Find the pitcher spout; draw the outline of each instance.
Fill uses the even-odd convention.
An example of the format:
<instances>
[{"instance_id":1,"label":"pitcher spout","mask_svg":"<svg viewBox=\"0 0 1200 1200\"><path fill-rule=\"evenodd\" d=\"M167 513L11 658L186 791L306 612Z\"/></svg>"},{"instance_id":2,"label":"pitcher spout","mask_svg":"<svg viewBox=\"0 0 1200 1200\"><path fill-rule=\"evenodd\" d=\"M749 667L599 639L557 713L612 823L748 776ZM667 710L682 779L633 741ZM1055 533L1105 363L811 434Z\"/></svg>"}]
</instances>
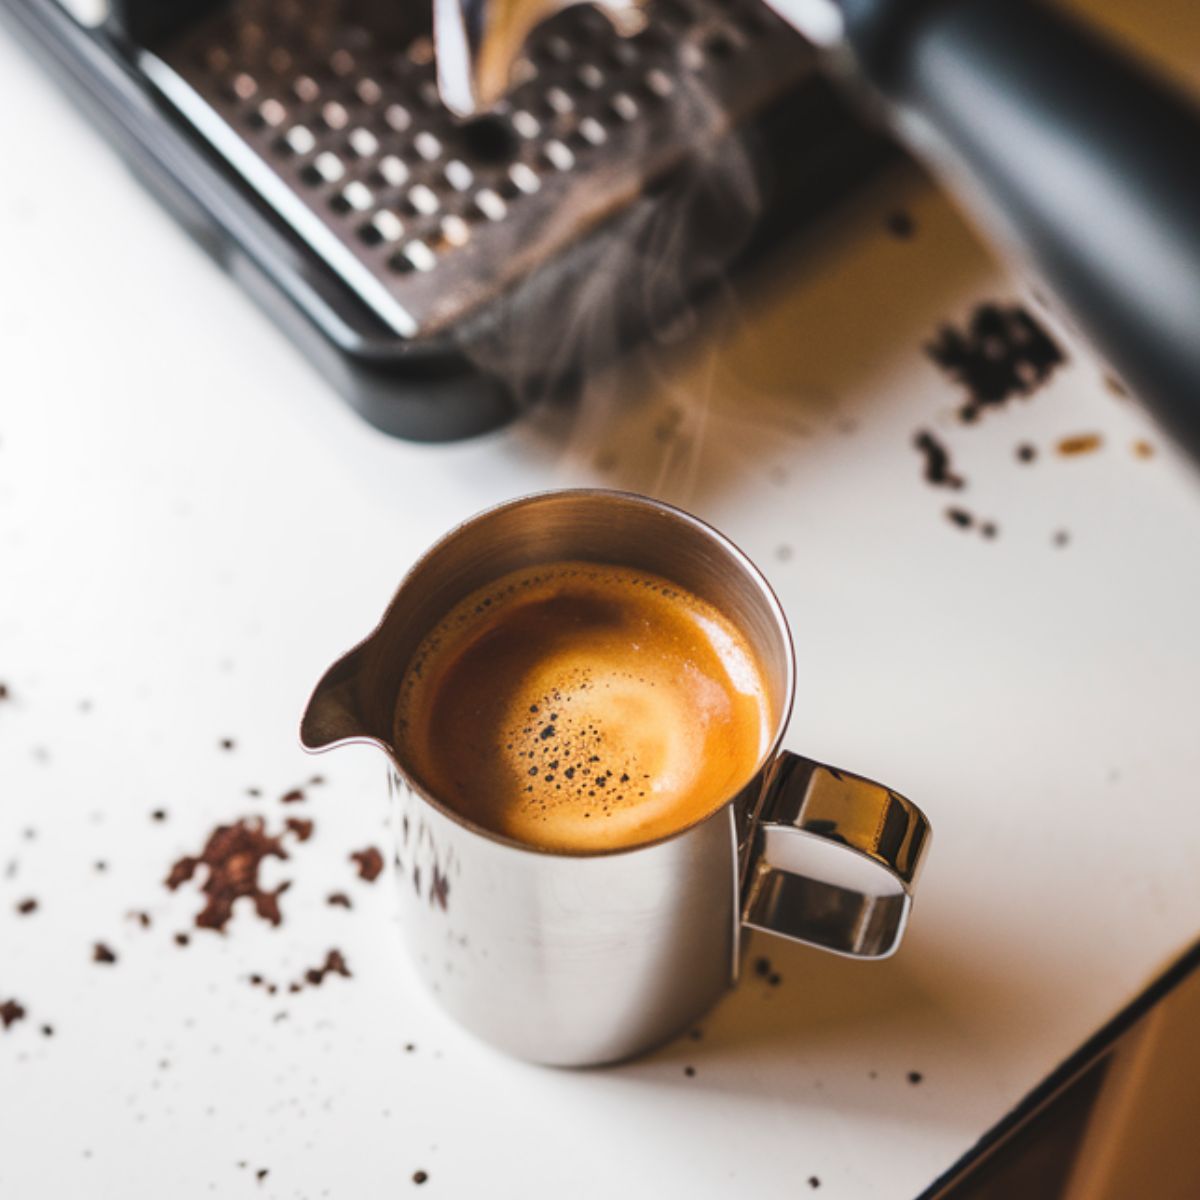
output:
<instances>
[{"instance_id":1,"label":"pitcher spout","mask_svg":"<svg viewBox=\"0 0 1200 1200\"><path fill-rule=\"evenodd\" d=\"M332 665L316 686L306 706L300 725L300 743L309 752L320 752L348 742L370 742L388 753L387 731L376 727L378 722L371 720L364 675L370 659L371 639L366 640Z\"/></svg>"}]
</instances>

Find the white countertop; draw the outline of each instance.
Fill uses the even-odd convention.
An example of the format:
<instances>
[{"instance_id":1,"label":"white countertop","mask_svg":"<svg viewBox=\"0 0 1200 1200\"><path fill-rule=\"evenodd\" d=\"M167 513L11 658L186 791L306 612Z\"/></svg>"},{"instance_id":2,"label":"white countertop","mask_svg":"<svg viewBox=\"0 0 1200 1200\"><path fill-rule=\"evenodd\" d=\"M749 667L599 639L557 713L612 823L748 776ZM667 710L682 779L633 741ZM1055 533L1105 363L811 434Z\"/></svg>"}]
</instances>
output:
<instances>
[{"instance_id":1,"label":"white countertop","mask_svg":"<svg viewBox=\"0 0 1200 1200\"><path fill-rule=\"evenodd\" d=\"M463 445L423 448L384 438L353 417L234 284L207 262L9 40L0 40L0 346L0 822L0 1001L19 1000L27 1017L0 1031L0 1193L7 1197L401 1197L424 1170L423 1195L451 1197L796 1196L811 1176L836 1200L914 1197L1191 941L1200 927L1197 682L1200 677L1200 487L1083 349L1039 392L964 428L952 416L961 395L920 350L944 320L961 322L975 302L1019 295L936 196L905 184L917 236L898 240L883 225L895 198L876 196L764 288L727 335L688 342L650 388L602 379L573 426L536 422ZM789 743L809 754L888 781L924 805L936 834L905 948L887 964L861 965L759 938L783 983L751 977L703 1023L703 1035L618 1069L566 1073L511 1063L457 1030L419 989L397 949L389 887L356 879L348 852L386 843L383 763L367 748L310 761L296 746L298 712L323 667L370 628L413 557L455 521L502 498L551 486L594 483L642 489L689 507L739 540L778 586L797 637L802 687ZM317 833L263 873L292 881L278 930L239 909L224 936L190 926L202 903L194 883L169 894L162 879L219 824L252 813L313 818ZM936 429L970 483L961 495L928 486L910 440L918 428ZM247 978L294 979L336 945L354 974L296 994L268 995ZM1065 460L1051 451L1060 436L1102 433L1099 452ZM944 518L959 503L1000 526L992 542ZM298 805L277 800L317 770L327 777ZM115 965L92 962L95 941L117 952ZM1022 466L1013 449L1028 440L1041 452ZM353 910L327 906L329 891L349 893ZM1158 449L1148 460L1130 451L1144 437Z\"/></svg>"}]
</instances>

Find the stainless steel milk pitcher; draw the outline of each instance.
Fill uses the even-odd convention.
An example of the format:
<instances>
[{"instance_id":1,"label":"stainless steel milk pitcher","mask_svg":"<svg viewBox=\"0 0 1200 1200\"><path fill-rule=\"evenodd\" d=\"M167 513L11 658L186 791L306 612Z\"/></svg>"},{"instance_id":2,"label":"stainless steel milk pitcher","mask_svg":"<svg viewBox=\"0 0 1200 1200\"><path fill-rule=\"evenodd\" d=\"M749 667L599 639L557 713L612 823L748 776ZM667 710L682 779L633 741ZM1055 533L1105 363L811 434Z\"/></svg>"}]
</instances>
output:
<instances>
[{"instance_id":1,"label":"stainless steel milk pitcher","mask_svg":"<svg viewBox=\"0 0 1200 1200\"><path fill-rule=\"evenodd\" d=\"M590 1065L625 1059L662 1042L691 1024L736 980L747 926L858 958L884 958L897 948L908 917L916 877L930 838L929 824L917 806L884 785L779 750L796 687L792 641L782 608L763 576L732 542L693 516L649 498L598 489L544 493L506 503L467 521L436 544L407 575L375 631L330 668L316 688L302 720L301 742L314 752L355 740L376 743L390 759L396 842L394 860L405 937L418 972L448 1012L479 1037L518 1057L547 1064ZM405 666L425 634L463 597L512 571L563 559L614 563L667 577L714 605L745 633L763 668L776 721L769 746L752 781L702 820L655 842L619 850L566 853L533 848L472 825L411 778L392 738L396 701Z\"/></svg>"}]
</instances>

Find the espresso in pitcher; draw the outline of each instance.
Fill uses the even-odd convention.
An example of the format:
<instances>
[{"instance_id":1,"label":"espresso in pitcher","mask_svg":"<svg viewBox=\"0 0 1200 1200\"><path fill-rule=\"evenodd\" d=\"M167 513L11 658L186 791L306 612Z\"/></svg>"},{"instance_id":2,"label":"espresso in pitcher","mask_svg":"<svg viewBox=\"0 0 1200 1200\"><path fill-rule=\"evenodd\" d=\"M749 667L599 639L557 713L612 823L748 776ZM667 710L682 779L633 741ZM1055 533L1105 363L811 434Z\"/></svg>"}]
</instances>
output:
<instances>
[{"instance_id":1,"label":"espresso in pitcher","mask_svg":"<svg viewBox=\"0 0 1200 1200\"><path fill-rule=\"evenodd\" d=\"M654 841L707 816L749 781L766 753L774 722L763 672L744 634L717 608L668 580L630 568L583 562L564 562L528 568L505 576L461 601L425 636L404 673L395 716L395 741L402 762L430 794L482 828L535 847L570 852L609 850Z\"/></svg>"}]
</instances>

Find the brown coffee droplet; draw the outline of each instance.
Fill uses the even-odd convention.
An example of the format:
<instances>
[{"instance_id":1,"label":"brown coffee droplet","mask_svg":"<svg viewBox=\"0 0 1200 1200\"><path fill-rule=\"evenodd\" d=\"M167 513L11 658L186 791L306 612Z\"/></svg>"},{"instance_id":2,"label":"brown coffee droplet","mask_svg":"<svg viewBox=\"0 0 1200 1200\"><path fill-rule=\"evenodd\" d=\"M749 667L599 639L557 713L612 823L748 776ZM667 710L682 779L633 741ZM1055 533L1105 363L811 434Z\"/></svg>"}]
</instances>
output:
<instances>
[{"instance_id":1,"label":"brown coffee droplet","mask_svg":"<svg viewBox=\"0 0 1200 1200\"><path fill-rule=\"evenodd\" d=\"M26 1016L26 1010L15 998L0 1002L0 1022L5 1030Z\"/></svg>"},{"instance_id":2,"label":"brown coffee droplet","mask_svg":"<svg viewBox=\"0 0 1200 1200\"><path fill-rule=\"evenodd\" d=\"M382 855L376 847L369 847L361 851L353 852L348 856L357 866L359 876L367 882L373 882L381 873L384 865Z\"/></svg>"},{"instance_id":3,"label":"brown coffee droplet","mask_svg":"<svg viewBox=\"0 0 1200 1200\"><path fill-rule=\"evenodd\" d=\"M1103 437L1099 434L1091 433L1063 437L1059 440L1056 447L1058 453L1064 457L1075 457L1080 456L1098 451L1103 446Z\"/></svg>"}]
</instances>

